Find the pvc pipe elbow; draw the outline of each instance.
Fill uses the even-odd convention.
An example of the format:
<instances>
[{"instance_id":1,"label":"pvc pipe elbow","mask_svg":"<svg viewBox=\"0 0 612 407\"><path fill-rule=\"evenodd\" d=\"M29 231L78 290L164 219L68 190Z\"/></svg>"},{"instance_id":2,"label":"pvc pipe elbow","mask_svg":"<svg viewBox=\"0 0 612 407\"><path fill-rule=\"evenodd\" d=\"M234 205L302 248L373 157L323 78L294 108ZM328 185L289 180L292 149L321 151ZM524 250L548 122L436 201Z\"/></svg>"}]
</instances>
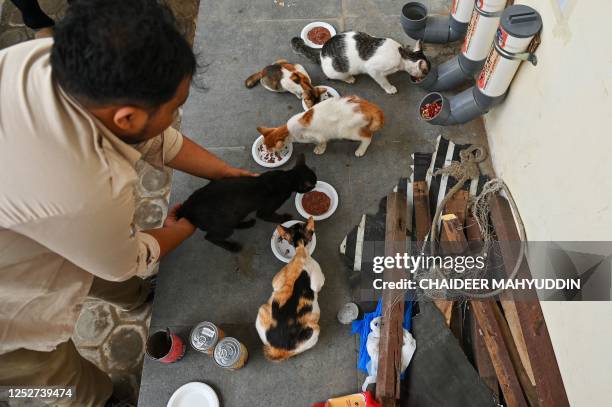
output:
<instances>
[{"instance_id":1,"label":"pvc pipe elbow","mask_svg":"<svg viewBox=\"0 0 612 407\"><path fill-rule=\"evenodd\" d=\"M418 2L411 2L404 5L400 18L401 24L405 33L412 38L416 40L422 40L429 43L445 43L452 42L462 39L466 32L468 24L456 21L452 16L429 16L426 6Z\"/></svg>"},{"instance_id":2,"label":"pvc pipe elbow","mask_svg":"<svg viewBox=\"0 0 612 407\"><path fill-rule=\"evenodd\" d=\"M421 101L419 105L419 112L422 119L431 124L445 126L459 124L463 124L475 119L485 114L494 106L500 103L504 99L505 94L494 99L483 94L475 87L471 87L456 95L452 96L446 96L437 92L432 92L426 95ZM431 103L440 103L440 107L439 111L435 116L428 118L423 117L421 113L425 105Z\"/></svg>"}]
</instances>

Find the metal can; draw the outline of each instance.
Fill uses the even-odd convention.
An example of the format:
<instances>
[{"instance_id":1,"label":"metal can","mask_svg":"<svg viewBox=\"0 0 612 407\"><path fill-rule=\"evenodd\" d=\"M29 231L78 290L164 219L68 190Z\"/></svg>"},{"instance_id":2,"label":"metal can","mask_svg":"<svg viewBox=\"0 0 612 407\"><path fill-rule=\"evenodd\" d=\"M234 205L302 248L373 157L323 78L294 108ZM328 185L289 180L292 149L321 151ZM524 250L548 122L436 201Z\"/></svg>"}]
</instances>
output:
<instances>
[{"instance_id":1,"label":"metal can","mask_svg":"<svg viewBox=\"0 0 612 407\"><path fill-rule=\"evenodd\" d=\"M225 333L212 322L204 321L195 326L192 330L190 336L190 342L192 347L197 351L208 354L212 356L214 352L215 347L219 340L225 337Z\"/></svg>"},{"instance_id":2,"label":"metal can","mask_svg":"<svg viewBox=\"0 0 612 407\"><path fill-rule=\"evenodd\" d=\"M214 351L214 358L216 363L221 367L232 370L236 370L241 368L245 365L248 358L248 352L246 347L236 339L232 337L226 337L218 342Z\"/></svg>"}]
</instances>

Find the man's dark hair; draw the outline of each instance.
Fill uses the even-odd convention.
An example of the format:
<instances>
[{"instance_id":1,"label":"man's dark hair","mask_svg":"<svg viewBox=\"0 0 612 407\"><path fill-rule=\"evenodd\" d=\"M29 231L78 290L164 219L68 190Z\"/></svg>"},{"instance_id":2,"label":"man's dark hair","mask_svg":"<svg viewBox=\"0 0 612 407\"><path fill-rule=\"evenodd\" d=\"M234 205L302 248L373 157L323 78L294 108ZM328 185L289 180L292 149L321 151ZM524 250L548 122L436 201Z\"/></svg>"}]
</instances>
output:
<instances>
[{"instance_id":1,"label":"man's dark hair","mask_svg":"<svg viewBox=\"0 0 612 407\"><path fill-rule=\"evenodd\" d=\"M51 58L53 77L65 91L84 103L97 105L116 104L131 104L146 108L155 108L168 101L173 97L181 81L193 75L196 69L196 60L189 44L178 30L175 18L168 7L156 0L79 0L72 3L63 19L56 25Z\"/></svg>"}]
</instances>

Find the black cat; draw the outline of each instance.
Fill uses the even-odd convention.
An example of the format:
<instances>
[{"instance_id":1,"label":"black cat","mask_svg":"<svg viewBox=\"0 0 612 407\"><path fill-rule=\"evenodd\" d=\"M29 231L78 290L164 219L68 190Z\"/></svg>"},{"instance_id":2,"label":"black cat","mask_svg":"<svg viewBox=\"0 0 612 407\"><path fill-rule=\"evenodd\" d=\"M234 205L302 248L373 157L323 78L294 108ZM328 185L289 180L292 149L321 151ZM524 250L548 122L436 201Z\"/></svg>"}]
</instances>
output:
<instances>
[{"instance_id":1,"label":"black cat","mask_svg":"<svg viewBox=\"0 0 612 407\"><path fill-rule=\"evenodd\" d=\"M293 168L287 171L277 170L266 172L257 177L240 177L215 180L193 193L180 208L177 214L179 218L184 217L197 227L206 232L206 239L215 244L227 250L234 252L240 251L242 247L238 242L227 240L236 228L243 229L253 227L256 219L243 220L254 211L257 217L265 221L277 223L282 223L293 218L288 214L276 214L277 209L295 192L304 193L310 191L315 187L317 180L316 174L305 164L305 156L301 154Z\"/></svg>"}]
</instances>

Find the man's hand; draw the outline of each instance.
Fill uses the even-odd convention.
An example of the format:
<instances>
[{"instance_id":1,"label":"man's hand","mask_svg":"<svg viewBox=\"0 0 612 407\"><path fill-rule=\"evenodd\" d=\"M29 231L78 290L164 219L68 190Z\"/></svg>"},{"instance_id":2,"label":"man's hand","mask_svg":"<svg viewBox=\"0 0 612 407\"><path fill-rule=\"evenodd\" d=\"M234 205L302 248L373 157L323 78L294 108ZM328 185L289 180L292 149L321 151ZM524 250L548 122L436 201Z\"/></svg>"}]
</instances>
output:
<instances>
[{"instance_id":1,"label":"man's hand","mask_svg":"<svg viewBox=\"0 0 612 407\"><path fill-rule=\"evenodd\" d=\"M165 221L164 222L163 227L175 227L184 228L186 231L190 231L190 235L195 232L196 227L192 224L185 218L177 219L177 213L178 209L183 205L181 204L177 204L170 210Z\"/></svg>"},{"instance_id":2,"label":"man's hand","mask_svg":"<svg viewBox=\"0 0 612 407\"><path fill-rule=\"evenodd\" d=\"M164 223L163 227L155 229L144 231L145 233L149 234L155 238L159 244L160 248L160 257L164 256L178 246L182 242L188 238L194 233L196 228L185 218L177 219L176 211L182 206L180 204L173 207L170 211Z\"/></svg>"},{"instance_id":3,"label":"man's hand","mask_svg":"<svg viewBox=\"0 0 612 407\"><path fill-rule=\"evenodd\" d=\"M233 167L229 167L226 176L223 178L242 177L255 177L259 176L259 174L251 172L247 170L239 168Z\"/></svg>"}]
</instances>

